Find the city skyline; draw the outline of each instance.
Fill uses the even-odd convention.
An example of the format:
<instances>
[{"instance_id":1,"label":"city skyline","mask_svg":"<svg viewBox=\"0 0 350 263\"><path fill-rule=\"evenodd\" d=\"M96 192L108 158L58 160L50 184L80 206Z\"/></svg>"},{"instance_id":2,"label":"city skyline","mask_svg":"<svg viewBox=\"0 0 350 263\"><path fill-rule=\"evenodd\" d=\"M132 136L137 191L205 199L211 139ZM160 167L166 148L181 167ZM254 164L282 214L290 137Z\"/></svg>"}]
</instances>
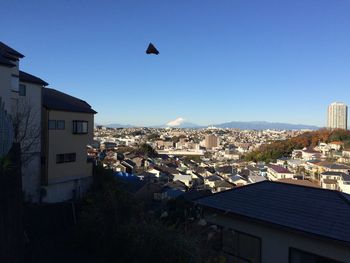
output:
<instances>
[{"instance_id":1,"label":"city skyline","mask_svg":"<svg viewBox=\"0 0 350 263\"><path fill-rule=\"evenodd\" d=\"M134 2L120 2L104 1L98 4L92 2L70 1L51 2L41 1L23 3L19 1L4 1L0 13L3 20L2 41L27 55L20 63L23 69L50 81L50 87L61 90L90 102L98 112L95 122L103 124L115 122L143 126L163 124L180 117L199 125L204 125L234 121L261 121L310 124L322 127L326 126L325 110L332 101L343 101L348 104L350 82L348 78L350 59L348 30L350 23L348 13L350 2L310 1L306 3L266 1L262 2L228 1L200 3L193 1L166 3L162 1ZM157 56L147 56L145 51L151 41L161 53ZM12 13L18 13L18 19L12 20Z\"/></svg>"}]
</instances>

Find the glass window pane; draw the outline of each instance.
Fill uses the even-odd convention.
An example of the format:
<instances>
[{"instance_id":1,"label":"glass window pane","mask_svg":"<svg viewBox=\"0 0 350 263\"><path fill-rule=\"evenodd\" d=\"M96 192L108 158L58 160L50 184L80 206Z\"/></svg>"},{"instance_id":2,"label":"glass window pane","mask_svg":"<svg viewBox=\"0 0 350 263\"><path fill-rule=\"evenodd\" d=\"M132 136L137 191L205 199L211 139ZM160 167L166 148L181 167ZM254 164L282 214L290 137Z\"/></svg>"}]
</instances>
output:
<instances>
[{"instance_id":1,"label":"glass window pane","mask_svg":"<svg viewBox=\"0 0 350 263\"><path fill-rule=\"evenodd\" d=\"M73 121L73 133L78 134L83 134L88 133L88 122L86 121Z\"/></svg>"},{"instance_id":2,"label":"glass window pane","mask_svg":"<svg viewBox=\"0 0 350 263\"><path fill-rule=\"evenodd\" d=\"M48 129L51 130L55 130L56 128L56 121L54 120L49 120L48 125Z\"/></svg>"},{"instance_id":3,"label":"glass window pane","mask_svg":"<svg viewBox=\"0 0 350 263\"><path fill-rule=\"evenodd\" d=\"M22 96L26 96L26 86L24 84L20 84L19 87L19 95Z\"/></svg>"},{"instance_id":4,"label":"glass window pane","mask_svg":"<svg viewBox=\"0 0 350 263\"><path fill-rule=\"evenodd\" d=\"M57 129L60 130L64 130L65 128L65 121L63 120L58 120L57 123Z\"/></svg>"},{"instance_id":5,"label":"glass window pane","mask_svg":"<svg viewBox=\"0 0 350 263\"><path fill-rule=\"evenodd\" d=\"M83 122L82 124L83 128L82 131L83 133L87 133L88 131L88 123L87 122Z\"/></svg>"},{"instance_id":6,"label":"glass window pane","mask_svg":"<svg viewBox=\"0 0 350 263\"><path fill-rule=\"evenodd\" d=\"M18 92L19 90L19 77L14 75L12 75L11 80L11 87L12 91L14 91Z\"/></svg>"},{"instance_id":7,"label":"glass window pane","mask_svg":"<svg viewBox=\"0 0 350 263\"><path fill-rule=\"evenodd\" d=\"M56 163L63 163L64 161L64 154L57 154L56 157Z\"/></svg>"}]
</instances>

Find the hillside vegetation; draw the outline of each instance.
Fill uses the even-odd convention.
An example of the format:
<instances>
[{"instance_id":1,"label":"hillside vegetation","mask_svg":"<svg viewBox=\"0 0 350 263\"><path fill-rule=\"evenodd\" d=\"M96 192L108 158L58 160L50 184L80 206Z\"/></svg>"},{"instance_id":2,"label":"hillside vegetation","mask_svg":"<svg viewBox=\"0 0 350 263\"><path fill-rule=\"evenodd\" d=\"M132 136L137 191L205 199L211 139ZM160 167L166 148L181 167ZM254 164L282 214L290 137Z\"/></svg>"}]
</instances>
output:
<instances>
[{"instance_id":1,"label":"hillside vegetation","mask_svg":"<svg viewBox=\"0 0 350 263\"><path fill-rule=\"evenodd\" d=\"M321 130L306 132L296 137L291 138L287 140L280 141L276 141L270 144L263 145L257 150L251 152L245 155L244 158L247 161L252 161L257 162L259 161L270 162L274 161L279 158L284 157L290 156L290 155L294 149L301 149L307 147L315 147L319 142L323 142L328 143L334 141L340 141L344 142L344 148L350 148L350 131L342 130L337 130L319 129Z\"/></svg>"}]
</instances>

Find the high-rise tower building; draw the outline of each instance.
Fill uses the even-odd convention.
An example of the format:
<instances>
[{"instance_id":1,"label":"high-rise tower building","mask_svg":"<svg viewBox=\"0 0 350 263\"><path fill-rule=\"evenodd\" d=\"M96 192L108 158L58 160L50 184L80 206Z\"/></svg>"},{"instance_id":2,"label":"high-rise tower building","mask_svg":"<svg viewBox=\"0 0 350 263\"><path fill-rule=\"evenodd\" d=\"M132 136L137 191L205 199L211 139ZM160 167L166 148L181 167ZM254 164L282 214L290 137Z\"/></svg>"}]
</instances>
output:
<instances>
[{"instance_id":1,"label":"high-rise tower building","mask_svg":"<svg viewBox=\"0 0 350 263\"><path fill-rule=\"evenodd\" d=\"M337 102L333 102L335 103L330 104L328 108L327 121L327 127L331 129L347 129L347 109L348 111L347 105Z\"/></svg>"}]
</instances>

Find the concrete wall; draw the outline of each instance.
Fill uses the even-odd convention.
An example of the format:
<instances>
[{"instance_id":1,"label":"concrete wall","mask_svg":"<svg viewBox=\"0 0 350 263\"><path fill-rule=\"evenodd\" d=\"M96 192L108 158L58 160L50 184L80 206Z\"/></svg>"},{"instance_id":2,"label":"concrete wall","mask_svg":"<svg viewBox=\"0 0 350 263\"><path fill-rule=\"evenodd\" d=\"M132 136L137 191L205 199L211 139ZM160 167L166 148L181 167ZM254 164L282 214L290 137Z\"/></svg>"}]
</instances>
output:
<instances>
[{"instance_id":1,"label":"concrete wall","mask_svg":"<svg viewBox=\"0 0 350 263\"><path fill-rule=\"evenodd\" d=\"M46 183L46 196L44 199L45 202L58 202L73 198L73 189L83 178L92 177L92 163L87 163L87 145L93 142L94 114L59 111L49 110L48 111L44 111L43 118L45 145L43 145L44 155L46 162L46 168L43 170ZM81 120L88 121L88 134L73 134L73 120ZM56 154L76 153L76 162L56 163ZM47 127L48 120L65 120L65 130L48 130Z\"/></svg>"},{"instance_id":2,"label":"concrete wall","mask_svg":"<svg viewBox=\"0 0 350 263\"><path fill-rule=\"evenodd\" d=\"M79 198L83 196L87 191L92 183L92 176L88 176L90 177L86 177L73 180L70 180L62 182L52 183L46 187L45 186L46 193L42 201L46 203L54 203L56 202L69 200L73 198Z\"/></svg>"},{"instance_id":3,"label":"concrete wall","mask_svg":"<svg viewBox=\"0 0 350 263\"><path fill-rule=\"evenodd\" d=\"M281 230L258 223L254 223L242 219L238 219L227 215L214 214L208 211L205 215L207 221L217 225L229 228L249 234L261 238L261 255L262 263L278 263L289 262L289 248L291 247L295 248L332 259L344 262L350 262L350 247L338 244L334 242L316 239L303 235Z\"/></svg>"}]
</instances>

